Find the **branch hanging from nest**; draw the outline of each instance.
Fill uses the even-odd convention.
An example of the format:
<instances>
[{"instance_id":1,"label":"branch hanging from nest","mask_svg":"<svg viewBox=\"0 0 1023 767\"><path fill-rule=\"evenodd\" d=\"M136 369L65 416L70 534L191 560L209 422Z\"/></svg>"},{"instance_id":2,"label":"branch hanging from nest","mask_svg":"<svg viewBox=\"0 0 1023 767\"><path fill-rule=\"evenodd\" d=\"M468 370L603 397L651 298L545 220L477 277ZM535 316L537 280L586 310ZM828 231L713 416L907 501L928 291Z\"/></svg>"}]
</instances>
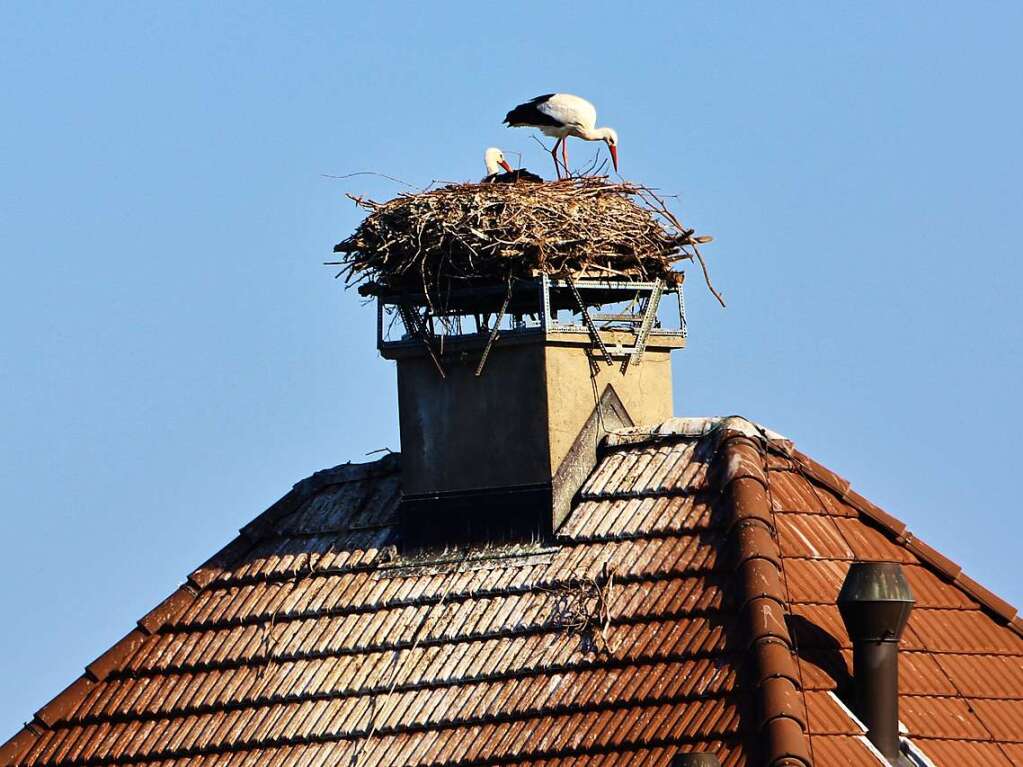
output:
<instances>
[{"instance_id":1,"label":"branch hanging from nest","mask_svg":"<svg viewBox=\"0 0 1023 767\"><path fill-rule=\"evenodd\" d=\"M685 228L667 206L663 199L650 188L642 187L639 193L650 208L670 223L673 228L680 233L680 245L683 249L688 246L692 249L692 253L700 264L708 290L712 293L722 307L727 307L724 298L714 287L711 281L706 263L697 245L711 242L713 238L706 236L696 236L694 230Z\"/></svg>"}]
</instances>

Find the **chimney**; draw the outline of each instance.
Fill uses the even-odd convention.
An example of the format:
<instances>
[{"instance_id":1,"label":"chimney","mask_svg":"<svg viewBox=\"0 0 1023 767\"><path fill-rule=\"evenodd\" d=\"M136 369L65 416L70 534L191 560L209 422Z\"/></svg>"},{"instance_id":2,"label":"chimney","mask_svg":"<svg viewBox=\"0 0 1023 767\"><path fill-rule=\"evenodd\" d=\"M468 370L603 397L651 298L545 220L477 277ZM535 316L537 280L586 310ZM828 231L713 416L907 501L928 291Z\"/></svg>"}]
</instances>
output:
<instances>
[{"instance_id":1,"label":"chimney","mask_svg":"<svg viewBox=\"0 0 1023 767\"><path fill-rule=\"evenodd\" d=\"M899 763L900 747L898 689L898 644L915 602L909 585L899 564L858 562L851 566L838 597L838 606L853 645L854 655L853 665L854 711L867 728L867 736L884 758L894 765Z\"/></svg>"},{"instance_id":2,"label":"chimney","mask_svg":"<svg viewBox=\"0 0 1023 767\"><path fill-rule=\"evenodd\" d=\"M721 767L720 761L714 754L706 753L697 753L693 753L679 754L674 757L671 763L671 767Z\"/></svg>"},{"instance_id":3,"label":"chimney","mask_svg":"<svg viewBox=\"0 0 1023 767\"><path fill-rule=\"evenodd\" d=\"M670 353L686 343L681 287L659 282L612 282L580 279L559 280L544 277L452 292L442 317L412 294L378 296L378 347L383 357L396 361L402 461L402 499L400 517L403 542L416 547L503 540L543 540L555 531L569 511L573 497L596 463L598 443L609 430L636 425L655 425L672 416Z\"/></svg>"}]
</instances>

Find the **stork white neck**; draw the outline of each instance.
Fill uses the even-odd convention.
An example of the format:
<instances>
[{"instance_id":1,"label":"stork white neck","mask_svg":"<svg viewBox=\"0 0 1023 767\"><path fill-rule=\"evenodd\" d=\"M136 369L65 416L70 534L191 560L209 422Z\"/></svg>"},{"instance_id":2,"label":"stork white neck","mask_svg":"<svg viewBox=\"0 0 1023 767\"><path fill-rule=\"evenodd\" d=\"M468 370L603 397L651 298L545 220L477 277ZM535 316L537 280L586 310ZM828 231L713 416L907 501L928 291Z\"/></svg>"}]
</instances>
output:
<instances>
[{"instance_id":1,"label":"stork white neck","mask_svg":"<svg viewBox=\"0 0 1023 767\"><path fill-rule=\"evenodd\" d=\"M588 141L603 141L617 144L617 133L611 128L606 127L596 128L589 128L581 127L574 130L578 137Z\"/></svg>"}]
</instances>

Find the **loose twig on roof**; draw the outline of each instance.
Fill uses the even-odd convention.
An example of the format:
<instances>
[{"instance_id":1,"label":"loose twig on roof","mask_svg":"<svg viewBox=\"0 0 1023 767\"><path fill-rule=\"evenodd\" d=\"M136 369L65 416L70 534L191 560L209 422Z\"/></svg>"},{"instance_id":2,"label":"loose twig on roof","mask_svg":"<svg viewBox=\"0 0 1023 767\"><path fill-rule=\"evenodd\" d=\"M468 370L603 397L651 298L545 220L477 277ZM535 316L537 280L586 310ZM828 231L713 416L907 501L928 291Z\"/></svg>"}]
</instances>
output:
<instances>
[{"instance_id":1,"label":"loose twig on roof","mask_svg":"<svg viewBox=\"0 0 1023 767\"><path fill-rule=\"evenodd\" d=\"M550 620L554 626L582 635L596 651L614 655L617 648L610 640L610 632L614 599L614 571L604 562L600 575L589 576L548 591L557 595Z\"/></svg>"}]
</instances>

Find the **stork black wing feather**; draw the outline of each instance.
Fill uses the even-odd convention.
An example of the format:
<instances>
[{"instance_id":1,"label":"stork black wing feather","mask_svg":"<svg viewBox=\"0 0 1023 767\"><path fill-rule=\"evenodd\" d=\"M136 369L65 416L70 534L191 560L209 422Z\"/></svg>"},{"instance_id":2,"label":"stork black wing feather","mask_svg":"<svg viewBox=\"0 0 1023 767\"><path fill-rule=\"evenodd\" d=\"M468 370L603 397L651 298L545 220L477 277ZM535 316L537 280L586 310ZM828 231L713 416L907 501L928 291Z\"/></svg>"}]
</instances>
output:
<instances>
[{"instance_id":1,"label":"stork black wing feather","mask_svg":"<svg viewBox=\"0 0 1023 767\"><path fill-rule=\"evenodd\" d=\"M518 169L508 172L491 174L482 179L481 183L491 183L506 184L522 182L537 183L543 182L543 178L527 170L523 169Z\"/></svg>"},{"instance_id":2,"label":"stork black wing feather","mask_svg":"<svg viewBox=\"0 0 1023 767\"><path fill-rule=\"evenodd\" d=\"M504 122L510 126L544 126L561 127L563 124L539 109L540 105L556 95L552 93L539 96L529 101L517 106L506 115Z\"/></svg>"}]
</instances>

